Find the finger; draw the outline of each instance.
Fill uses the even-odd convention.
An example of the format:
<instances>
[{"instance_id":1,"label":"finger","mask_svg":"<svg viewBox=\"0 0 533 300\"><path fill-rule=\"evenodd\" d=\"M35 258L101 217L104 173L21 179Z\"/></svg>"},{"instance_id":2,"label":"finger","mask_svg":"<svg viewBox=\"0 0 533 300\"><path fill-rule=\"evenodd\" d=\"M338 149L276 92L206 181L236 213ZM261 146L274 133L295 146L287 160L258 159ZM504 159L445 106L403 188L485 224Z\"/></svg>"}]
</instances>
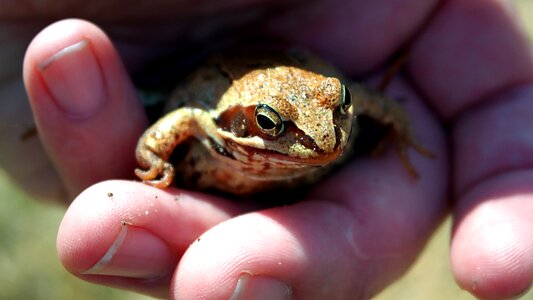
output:
<instances>
[{"instance_id":1,"label":"finger","mask_svg":"<svg viewBox=\"0 0 533 300\"><path fill-rule=\"evenodd\" d=\"M456 154L456 192L459 196L456 211L455 227L451 247L451 257L452 269L459 285L481 298L515 298L531 287L533 280L533 236L531 232L533 225L533 191L531 187L533 159L533 141L531 135L533 127L531 100L533 96L533 85L492 97L486 105L464 115L458 121L454 131L454 150Z\"/></svg>"},{"instance_id":2,"label":"finger","mask_svg":"<svg viewBox=\"0 0 533 300\"><path fill-rule=\"evenodd\" d=\"M522 179L525 174L517 170L526 170L531 164L532 149L529 134L531 130L531 88L519 88L518 86L533 81L533 61L527 39L510 7L510 2L496 1L449 1L415 45L412 52L411 70L414 79L443 117L457 119L453 129L454 173L454 187L457 203L454 234L452 238L451 255L452 268L458 284L478 297L487 298L508 298L517 296L530 286L533 280L530 256L524 255L532 252L531 242L525 236L531 228L531 223L524 220L523 213L532 212L527 202L522 201L527 197L527 190L522 190L524 198L519 199L510 192Z\"/></svg>"},{"instance_id":3,"label":"finger","mask_svg":"<svg viewBox=\"0 0 533 300\"><path fill-rule=\"evenodd\" d=\"M533 214L533 190L531 186L533 175L532 170L522 170L499 175L484 181L470 190L463 196L456 210L456 217L451 248L451 263L454 276L461 287L482 299L514 299L527 292L531 287L533 280L533 236L531 232L533 225L531 218Z\"/></svg>"},{"instance_id":4,"label":"finger","mask_svg":"<svg viewBox=\"0 0 533 300\"><path fill-rule=\"evenodd\" d=\"M411 153L414 165L422 176L418 180L411 177L393 151L378 159L367 158L354 161L317 186L306 200L290 206L280 207L252 213L231 219L211 229L203 235L187 250L179 264L173 287L173 299L288 299L288 294L297 299L368 299L404 272L413 261L446 210L446 156L442 132L429 116L428 112L412 101L407 100L405 104L416 117L417 135L438 157L434 160ZM393 84L391 88L398 95L402 95L411 100L413 95Z\"/></svg>"},{"instance_id":5,"label":"finger","mask_svg":"<svg viewBox=\"0 0 533 300\"><path fill-rule=\"evenodd\" d=\"M455 117L464 110L478 104L489 95L520 84L533 81L533 58L528 38L519 23L519 17L513 12L511 1L493 0L488 1L482 0L453 0L446 3L412 46L409 66L414 80L424 94L442 116L449 119Z\"/></svg>"},{"instance_id":6,"label":"finger","mask_svg":"<svg viewBox=\"0 0 533 300\"><path fill-rule=\"evenodd\" d=\"M298 44L315 51L347 72L352 73L367 72L382 64L395 52L413 36L432 14L439 1L402 1L400 5L397 1L383 0L376 1L325 1L303 2L301 7L277 14L264 26L267 32L288 41L292 44Z\"/></svg>"},{"instance_id":7,"label":"finger","mask_svg":"<svg viewBox=\"0 0 533 300\"><path fill-rule=\"evenodd\" d=\"M91 282L135 291L159 297L168 297L170 279L180 256L185 250L198 236L209 228L244 210L235 204L212 197L191 193L157 189L137 182L121 181L104 181L91 187L78 196L68 209L60 226L57 239L58 255L65 268L78 277Z\"/></svg>"},{"instance_id":8,"label":"finger","mask_svg":"<svg viewBox=\"0 0 533 300\"><path fill-rule=\"evenodd\" d=\"M52 24L35 37L27 51L24 63L24 80L40 136L45 147L71 195L77 194L84 188L95 182L109 178L131 177L134 167L134 148L138 137L147 123L142 107L139 103L127 73L109 39L95 25L79 20L66 20Z\"/></svg>"},{"instance_id":9,"label":"finger","mask_svg":"<svg viewBox=\"0 0 533 300\"><path fill-rule=\"evenodd\" d=\"M530 85L516 88L487 99L487 104L464 114L457 120L453 130L453 149L456 154L454 181L456 194L460 195L481 181L495 175L516 170L532 168L533 164L533 137L531 133L533 129L533 108L531 101L533 94L533 80Z\"/></svg>"}]
</instances>

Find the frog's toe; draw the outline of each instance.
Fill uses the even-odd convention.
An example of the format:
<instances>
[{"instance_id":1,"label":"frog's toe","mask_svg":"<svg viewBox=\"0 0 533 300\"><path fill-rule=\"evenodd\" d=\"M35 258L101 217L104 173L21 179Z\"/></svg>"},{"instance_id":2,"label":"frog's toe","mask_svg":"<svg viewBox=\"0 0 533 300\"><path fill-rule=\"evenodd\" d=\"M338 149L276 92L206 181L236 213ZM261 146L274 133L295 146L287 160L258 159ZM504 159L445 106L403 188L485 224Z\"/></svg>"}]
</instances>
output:
<instances>
[{"instance_id":1,"label":"frog's toe","mask_svg":"<svg viewBox=\"0 0 533 300\"><path fill-rule=\"evenodd\" d=\"M411 140L411 141L409 144L411 147L421 154L427 157L431 158L435 158L436 156L433 152L423 146L418 142L415 140Z\"/></svg>"},{"instance_id":2,"label":"frog's toe","mask_svg":"<svg viewBox=\"0 0 533 300\"><path fill-rule=\"evenodd\" d=\"M408 149L412 148L419 153L424 156L431 158L435 158L435 154L420 144L413 135L408 135L396 142L396 148L404 166L407 170L413 177L418 178L419 174L409 158L408 153Z\"/></svg>"},{"instance_id":3,"label":"frog's toe","mask_svg":"<svg viewBox=\"0 0 533 300\"><path fill-rule=\"evenodd\" d=\"M161 179L156 181L152 181L153 185L159 188L163 188L167 187L171 185L174 179L174 168L171 163L165 162L163 168Z\"/></svg>"},{"instance_id":4,"label":"frog's toe","mask_svg":"<svg viewBox=\"0 0 533 300\"><path fill-rule=\"evenodd\" d=\"M419 178L419 174L418 172L412 163L408 155L408 151L409 145L405 143L396 143L396 150L401 160L404 167L408 172L409 174L415 178Z\"/></svg>"},{"instance_id":5,"label":"frog's toe","mask_svg":"<svg viewBox=\"0 0 533 300\"><path fill-rule=\"evenodd\" d=\"M152 164L148 170L143 170L138 168L134 170L137 177L141 179L143 182L158 188L164 188L170 186L174 178L174 167L169 163L161 160L157 162L159 163Z\"/></svg>"},{"instance_id":6,"label":"frog's toe","mask_svg":"<svg viewBox=\"0 0 533 300\"><path fill-rule=\"evenodd\" d=\"M157 177L159 173L159 172L156 167L155 169L153 166L147 170L143 170L138 168L134 171L136 176L142 180L144 181L148 181L153 179Z\"/></svg>"}]
</instances>

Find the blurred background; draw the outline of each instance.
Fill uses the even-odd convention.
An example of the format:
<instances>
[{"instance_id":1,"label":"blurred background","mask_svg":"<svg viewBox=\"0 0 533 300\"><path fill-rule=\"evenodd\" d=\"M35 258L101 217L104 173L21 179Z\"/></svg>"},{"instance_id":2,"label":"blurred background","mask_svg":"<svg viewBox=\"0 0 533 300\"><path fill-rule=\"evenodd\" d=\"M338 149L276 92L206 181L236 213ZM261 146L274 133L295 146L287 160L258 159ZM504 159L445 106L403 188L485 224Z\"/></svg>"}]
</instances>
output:
<instances>
[{"instance_id":1,"label":"blurred background","mask_svg":"<svg viewBox=\"0 0 533 300\"><path fill-rule=\"evenodd\" d=\"M98 286L81 281L64 270L57 258L55 248L56 232L66 207L34 202L14 185L0 169L0 299L75 299L82 300L87 299L120 300L125 299L138 300L151 298L131 293ZM417 262L403 278L396 282L375 298L379 300L404 299L476 299L469 294L459 289L454 282L448 263L448 250L451 222L449 217L440 227L428 244ZM533 41L533 0L515 0L530 35ZM533 299L533 291L531 291L521 299Z\"/></svg>"}]
</instances>

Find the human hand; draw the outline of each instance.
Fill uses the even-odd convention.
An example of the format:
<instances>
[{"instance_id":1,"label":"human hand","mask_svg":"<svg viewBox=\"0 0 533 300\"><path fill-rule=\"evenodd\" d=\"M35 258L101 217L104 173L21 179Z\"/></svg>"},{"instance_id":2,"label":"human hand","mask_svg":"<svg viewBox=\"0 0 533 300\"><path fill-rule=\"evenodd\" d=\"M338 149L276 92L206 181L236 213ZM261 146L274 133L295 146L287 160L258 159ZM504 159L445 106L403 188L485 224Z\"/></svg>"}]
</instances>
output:
<instances>
[{"instance_id":1,"label":"human hand","mask_svg":"<svg viewBox=\"0 0 533 300\"><path fill-rule=\"evenodd\" d=\"M172 297L185 298L203 296L210 299L229 298L239 277L245 291L270 287L269 293L284 293L287 285L298 298L339 298L370 297L403 272L415 257L446 210L447 165L444 141L435 120L420 103L410 84L422 92L444 120L450 120L455 141L471 130L494 133L491 128L479 127L483 118L494 104L487 101L494 93L513 88L515 83L526 83L533 78L528 46L506 11L496 3L454 1L443 7L413 41L408 71L413 82L399 80L390 86L390 94L407 99L405 105L413 117L417 136L439 157L433 161L414 155L413 160L422 177L416 182L406 174L394 152L377 160L365 159L354 161L313 189L308 199L293 205L246 213L254 206L184 191L161 191L134 182L108 181L91 187L79 196L66 214L58 235L58 252L67 269L86 280L163 296L170 292ZM102 33L89 24L70 20L47 29L34 42L27 53L25 78L43 142L63 177L79 176L80 180L66 181L72 194L83 188L86 174L111 174L129 171L124 165L112 165L133 150L132 142L146 124L128 79L110 45ZM454 143L454 194L458 203L455 235L452 244L452 264L460 285L483 297L501 297L515 295L530 286L532 267L510 268L515 265L530 266L527 255L532 248L526 234L532 226L523 216L532 210L525 197L495 203L482 193L485 180L499 180L493 174L505 167L525 164L526 160L508 162L504 158L464 171L464 165L475 166L479 158L461 143ZM263 30L309 48L354 74L365 73L379 65L422 25L422 20L429 15L434 3L416 3L395 9L393 15L380 19L362 17L380 15L391 3L384 1L371 4L348 4L333 8L329 2L318 3L266 19ZM57 109L55 102L46 96L35 68L61 49L76 43L86 39L100 69L97 75L105 84L103 96L86 97L84 112L99 98L105 103L90 114L82 114L71 120ZM497 205L507 226L513 226L505 251L492 252L491 226L481 226L488 219L475 208L476 203ZM508 129L505 135L490 136L492 149L499 145L508 151L527 150L524 139ZM121 228L128 228L122 246L106 266L84 275L107 251L120 234ZM60 67L50 68L52 77L73 73L66 56L53 62ZM479 44L488 25L507 43ZM502 94L502 99L525 109L520 99L531 91L515 89L515 93ZM79 84L75 90L96 91L93 80L74 79L69 85ZM497 45L495 55L507 59L496 60L482 56L492 45ZM512 119L514 129L528 128L527 119ZM480 134L469 139L479 148L487 143ZM474 233L486 239L472 243L472 236L465 234L473 230L488 230ZM496 138L512 138L514 147L496 143ZM66 156L88 158L84 167ZM94 147L94 139L100 141L112 141L112 152L107 143ZM521 181L507 179L499 186L508 187ZM313 14L312 10L323 11L322 4L328 7L328 14ZM72 137L73 144L65 149L64 137ZM461 54L442 48L460 46ZM465 12L479 9L475 20ZM493 269L480 273L489 261ZM490 253L474 260L471 254ZM465 109L475 102L477 107L467 113ZM115 125L132 127L109 131ZM68 55L84 55L83 49ZM478 274L491 274L489 280ZM206 230L197 242L190 244ZM132 225L120 225L123 220Z\"/></svg>"}]
</instances>

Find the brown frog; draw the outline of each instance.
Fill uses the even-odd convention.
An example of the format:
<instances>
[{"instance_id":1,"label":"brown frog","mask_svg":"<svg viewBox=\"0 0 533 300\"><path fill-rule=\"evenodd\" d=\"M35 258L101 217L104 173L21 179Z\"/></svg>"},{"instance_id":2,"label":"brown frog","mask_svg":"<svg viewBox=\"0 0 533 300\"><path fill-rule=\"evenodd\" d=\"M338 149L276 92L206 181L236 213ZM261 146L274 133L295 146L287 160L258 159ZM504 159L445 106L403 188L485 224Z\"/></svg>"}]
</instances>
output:
<instances>
[{"instance_id":1,"label":"brown frog","mask_svg":"<svg viewBox=\"0 0 533 300\"><path fill-rule=\"evenodd\" d=\"M240 54L236 53L214 57L194 72L176 88L166 106L166 114L146 131L139 140L136 151L136 157L142 169L135 169L136 175L146 183L161 188L169 186L177 175L187 186L199 189L215 189L234 194L247 194L317 181L335 165L345 160L351 148L358 129L355 117L359 115L367 115L390 126L401 157L410 173L417 174L407 158L406 149L410 146L425 155L431 155L413 136L408 116L396 102L359 84L341 80L341 75L332 67L310 55L293 51L273 54ZM174 148L185 146L183 154L174 165L169 160Z\"/></svg>"}]
</instances>

